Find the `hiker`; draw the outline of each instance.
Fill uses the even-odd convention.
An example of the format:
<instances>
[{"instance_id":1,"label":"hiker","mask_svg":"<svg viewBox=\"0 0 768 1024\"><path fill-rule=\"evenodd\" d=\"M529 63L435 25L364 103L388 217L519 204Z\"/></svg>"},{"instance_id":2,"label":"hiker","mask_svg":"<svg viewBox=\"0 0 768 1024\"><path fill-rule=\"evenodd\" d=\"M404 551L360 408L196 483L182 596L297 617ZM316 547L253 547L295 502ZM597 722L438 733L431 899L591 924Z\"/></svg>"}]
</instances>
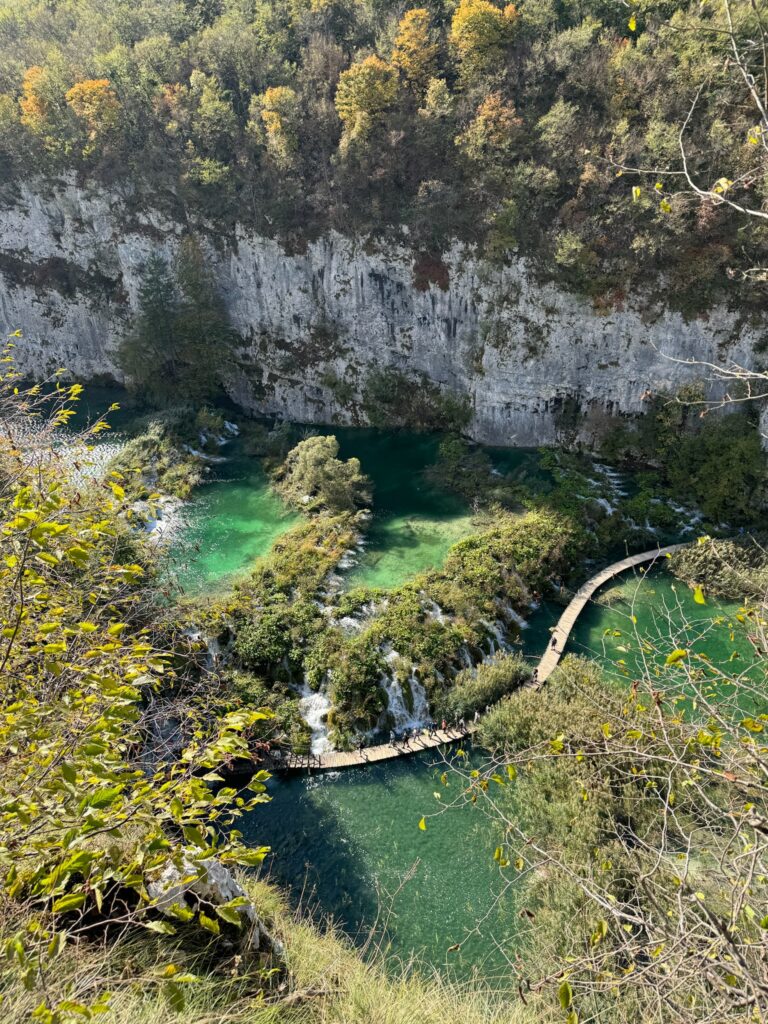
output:
<instances>
[{"instance_id":1,"label":"hiker","mask_svg":"<svg viewBox=\"0 0 768 1024\"><path fill-rule=\"evenodd\" d=\"M458 727L461 732L464 733L466 732L466 724L465 720L462 716L458 722Z\"/></svg>"},{"instance_id":2,"label":"hiker","mask_svg":"<svg viewBox=\"0 0 768 1024\"><path fill-rule=\"evenodd\" d=\"M474 724L478 723L480 718L480 714L478 709L475 709L473 720Z\"/></svg>"},{"instance_id":3,"label":"hiker","mask_svg":"<svg viewBox=\"0 0 768 1024\"><path fill-rule=\"evenodd\" d=\"M441 728L443 732L447 732L447 723L445 719L446 718L443 718L441 724Z\"/></svg>"},{"instance_id":4,"label":"hiker","mask_svg":"<svg viewBox=\"0 0 768 1024\"><path fill-rule=\"evenodd\" d=\"M557 639L554 635L552 638L551 645L553 651L557 650Z\"/></svg>"},{"instance_id":5,"label":"hiker","mask_svg":"<svg viewBox=\"0 0 768 1024\"><path fill-rule=\"evenodd\" d=\"M396 736L394 730L390 730L389 739L390 745L395 747L396 743Z\"/></svg>"}]
</instances>

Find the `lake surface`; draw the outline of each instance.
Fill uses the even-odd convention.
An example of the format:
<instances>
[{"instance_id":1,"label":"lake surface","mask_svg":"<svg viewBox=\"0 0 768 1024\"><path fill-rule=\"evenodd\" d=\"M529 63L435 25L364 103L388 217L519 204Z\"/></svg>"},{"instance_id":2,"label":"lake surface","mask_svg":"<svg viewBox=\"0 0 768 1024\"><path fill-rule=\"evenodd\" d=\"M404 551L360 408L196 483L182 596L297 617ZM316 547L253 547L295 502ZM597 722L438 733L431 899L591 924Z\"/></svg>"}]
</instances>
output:
<instances>
[{"instance_id":1,"label":"lake surface","mask_svg":"<svg viewBox=\"0 0 768 1024\"><path fill-rule=\"evenodd\" d=\"M401 960L413 955L451 975L463 978L475 975L489 982L503 974L504 960L490 934L507 950L513 948L516 916L513 896L509 891L498 905L493 905L504 883L493 857L500 830L477 805L448 808L440 815L428 818L426 832L417 827L421 816L439 810L435 791L450 799L457 782L441 786L439 752L433 751L370 767L316 775L275 778L268 783L273 802L258 808L241 827L250 843L272 845L273 853L264 868L276 882L289 887L295 901L321 918L330 917L361 945L370 937ZM483 916L482 937L471 932ZM464 943L460 951L447 952L456 943Z\"/></svg>"},{"instance_id":2,"label":"lake surface","mask_svg":"<svg viewBox=\"0 0 768 1024\"><path fill-rule=\"evenodd\" d=\"M345 576L348 586L394 587L425 570L441 566L452 544L473 532L472 510L457 496L430 483L424 473L437 460L440 436L368 429L328 428L339 440L341 459L356 457L373 482L373 517L366 533L364 549ZM244 456L235 441L221 449L226 461L213 465L211 479L197 490L182 512L181 524L171 548L171 560L179 587L191 593L223 587L268 552L275 539L299 520L274 493L258 459ZM533 475L539 456L529 449L489 451L500 472Z\"/></svg>"}]
</instances>

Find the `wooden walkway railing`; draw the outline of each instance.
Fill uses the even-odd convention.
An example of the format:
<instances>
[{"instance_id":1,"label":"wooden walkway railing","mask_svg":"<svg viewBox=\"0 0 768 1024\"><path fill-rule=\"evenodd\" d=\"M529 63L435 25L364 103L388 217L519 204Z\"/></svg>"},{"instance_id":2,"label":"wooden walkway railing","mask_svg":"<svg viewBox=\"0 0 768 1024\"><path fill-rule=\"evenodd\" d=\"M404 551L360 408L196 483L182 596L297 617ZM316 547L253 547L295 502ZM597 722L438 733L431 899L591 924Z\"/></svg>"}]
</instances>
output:
<instances>
[{"instance_id":1,"label":"wooden walkway railing","mask_svg":"<svg viewBox=\"0 0 768 1024\"><path fill-rule=\"evenodd\" d=\"M356 766L362 766L393 759L459 740L475 731L476 726L472 723L463 731L456 729L437 730L431 735L424 731L422 735L407 742L377 745L350 752L333 751L319 755L305 755L289 754L274 757L270 766L275 770L302 771L339 769ZM533 685L541 687L560 661L572 629L579 615L596 591L611 579L634 567L663 558L688 545L676 544L625 558L606 567L582 585L567 606L553 630L551 640L537 667Z\"/></svg>"}]
</instances>

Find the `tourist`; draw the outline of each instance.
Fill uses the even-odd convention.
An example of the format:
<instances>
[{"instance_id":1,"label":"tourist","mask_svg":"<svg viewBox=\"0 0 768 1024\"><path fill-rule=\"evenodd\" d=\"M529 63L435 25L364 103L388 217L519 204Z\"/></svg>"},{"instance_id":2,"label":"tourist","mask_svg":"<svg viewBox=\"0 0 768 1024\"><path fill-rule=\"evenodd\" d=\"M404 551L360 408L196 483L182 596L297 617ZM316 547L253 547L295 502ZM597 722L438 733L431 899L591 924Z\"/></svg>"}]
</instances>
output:
<instances>
[{"instance_id":1,"label":"tourist","mask_svg":"<svg viewBox=\"0 0 768 1024\"><path fill-rule=\"evenodd\" d=\"M389 739L390 745L395 747L396 743L396 736L394 730L390 730Z\"/></svg>"},{"instance_id":2,"label":"tourist","mask_svg":"<svg viewBox=\"0 0 768 1024\"><path fill-rule=\"evenodd\" d=\"M475 709L473 720L474 724L478 723L480 718L480 714L478 709Z\"/></svg>"},{"instance_id":3,"label":"tourist","mask_svg":"<svg viewBox=\"0 0 768 1024\"><path fill-rule=\"evenodd\" d=\"M485 708L485 713L486 715L489 714L490 710L490 705L486 705Z\"/></svg>"},{"instance_id":4,"label":"tourist","mask_svg":"<svg viewBox=\"0 0 768 1024\"><path fill-rule=\"evenodd\" d=\"M458 722L458 727L461 732L464 733L466 732L466 724L465 720L462 716Z\"/></svg>"},{"instance_id":5,"label":"tourist","mask_svg":"<svg viewBox=\"0 0 768 1024\"><path fill-rule=\"evenodd\" d=\"M446 732L447 728L447 723L445 718L443 718L441 724L441 728L443 732Z\"/></svg>"},{"instance_id":6,"label":"tourist","mask_svg":"<svg viewBox=\"0 0 768 1024\"><path fill-rule=\"evenodd\" d=\"M551 645L553 651L557 650L557 639L554 635L552 638Z\"/></svg>"}]
</instances>

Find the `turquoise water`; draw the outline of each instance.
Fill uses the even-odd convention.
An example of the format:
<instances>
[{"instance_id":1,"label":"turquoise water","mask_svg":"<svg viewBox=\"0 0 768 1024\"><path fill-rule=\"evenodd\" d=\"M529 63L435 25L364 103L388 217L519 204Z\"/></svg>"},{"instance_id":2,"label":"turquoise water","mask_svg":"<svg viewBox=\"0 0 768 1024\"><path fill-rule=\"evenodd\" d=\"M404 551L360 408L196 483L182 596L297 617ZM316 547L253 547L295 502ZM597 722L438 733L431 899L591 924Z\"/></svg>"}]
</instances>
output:
<instances>
[{"instance_id":1,"label":"turquoise water","mask_svg":"<svg viewBox=\"0 0 768 1024\"><path fill-rule=\"evenodd\" d=\"M330 917L362 946L370 937L374 944L386 946L396 958L407 959L412 955L459 978L476 974L487 981L503 972L504 960L488 937L492 935L508 952L514 948L516 914L511 890L495 905L504 883L493 856L500 832L478 805L450 808L427 818L426 832L418 828L420 817L440 810L433 792L440 792L447 800L456 795L450 783L444 788L438 779L443 768L435 751L369 767L315 775L275 778L268 783L273 800L249 816L244 827L245 837L255 845L271 844L273 851L264 868L276 882L289 887L296 901L321 919ZM482 937L471 931L483 917ZM456 943L463 943L461 951L447 952Z\"/></svg>"},{"instance_id":2,"label":"turquoise water","mask_svg":"<svg viewBox=\"0 0 768 1024\"><path fill-rule=\"evenodd\" d=\"M429 484L424 475L425 470L435 462L440 441L439 436L392 431L335 429L334 433L339 441L341 458L357 457L373 482L373 518L366 535L365 550L358 563L347 575L348 585L390 588L427 569L440 566L453 543L472 533L472 516L465 503L455 496Z\"/></svg>"},{"instance_id":3,"label":"turquoise water","mask_svg":"<svg viewBox=\"0 0 768 1024\"><path fill-rule=\"evenodd\" d=\"M594 657L616 676L635 677L646 668L652 676L663 677L663 660L673 649L684 649L707 655L713 666L727 672L742 671L754 665L756 650L749 638L750 630L736 617L745 614L740 602L718 600L705 596L706 604L696 603L692 589L662 569L647 574L630 573L599 591L597 603L591 603L577 620L566 650Z\"/></svg>"},{"instance_id":4,"label":"turquoise water","mask_svg":"<svg viewBox=\"0 0 768 1024\"><path fill-rule=\"evenodd\" d=\"M276 538L300 521L300 516L290 511L272 490L258 460L241 456L235 451L226 461L217 465L215 479L202 485L182 508L180 525L174 537L169 554L170 573L181 590L194 593L218 589L246 570L258 558L267 553Z\"/></svg>"},{"instance_id":5,"label":"turquoise water","mask_svg":"<svg viewBox=\"0 0 768 1024\"><path fill-rule=\"evenodd\" d=\"M473 532L473 515L464 500L428 482L424 472L436 462L440 436L368 429L333 428L339 442L341 458L357 457L373 484L373 517L366 533L364 550L346 576L347 585L392 588L425 570L440 567L452 545ZM241 455L237 441L222 450L228 460L215 466L211 481L202 485L183 509L183 522L170 551L176 578L182 590L193 592L219 588L247 570L256 558L266 554L276 538L299 520L274 495L258 460ZM500 472L531 476L537 471L537 455L529 450L489 450Z\"/></svg>"}]
</instances>

